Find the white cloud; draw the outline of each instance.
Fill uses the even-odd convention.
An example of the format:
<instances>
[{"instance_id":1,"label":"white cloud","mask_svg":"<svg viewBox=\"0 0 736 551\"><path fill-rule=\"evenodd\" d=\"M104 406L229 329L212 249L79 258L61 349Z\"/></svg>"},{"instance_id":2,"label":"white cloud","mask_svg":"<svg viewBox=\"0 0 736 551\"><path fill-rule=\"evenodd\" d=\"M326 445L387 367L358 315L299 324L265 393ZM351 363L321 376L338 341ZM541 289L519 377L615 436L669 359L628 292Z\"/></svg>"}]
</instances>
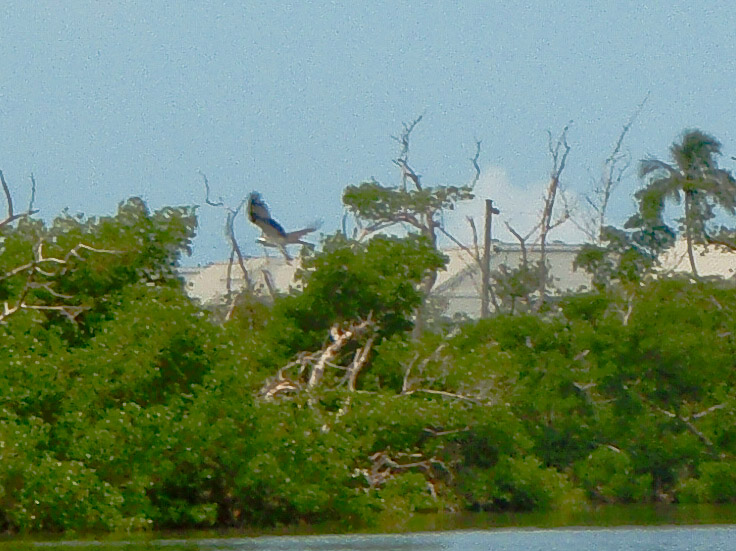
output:
<instances>
[{"instance_id":1,"label":"white cloud","mask_svg":"<svg viewBox=\"0 0 736 551\"><path fill-rule=\"evenodd\" d=\"M486 199L492 199L496 208L500 210L500 214L493 217L492 238L507 242L517 242L505 226L506 221L524 236L535 226L541 215L547 182L542 181L524 186L513 184L503 168L492 166L483 170L475 188L475 199L459 204L456 210L445 212L445 228L459 240L469 246L472 242L472 231L467 220L468 215L474 219L481 241L483 231ZM570 243L577 243L585 241L585 236L572 222L568 221L550 232L547 240L558 240ZM528 242L533 242L535 236Z\"/></svg>"}]
</instances>

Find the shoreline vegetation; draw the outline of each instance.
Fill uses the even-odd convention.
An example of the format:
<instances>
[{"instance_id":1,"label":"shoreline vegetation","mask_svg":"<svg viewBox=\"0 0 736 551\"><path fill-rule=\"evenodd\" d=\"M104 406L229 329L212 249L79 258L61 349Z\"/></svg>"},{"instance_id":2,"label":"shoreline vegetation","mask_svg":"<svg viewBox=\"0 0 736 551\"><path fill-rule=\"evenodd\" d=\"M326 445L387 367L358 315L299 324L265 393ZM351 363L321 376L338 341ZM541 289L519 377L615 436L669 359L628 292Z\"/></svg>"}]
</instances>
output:
<instances>
[{"instance_id":1,"label":"shoreline vegetation","mask_svg":"<svg viewBox=\"0 0 736 551\"><path fill-rule=\"evenodd\" d=\"M603 224L579 254L575 265L592 276L593 288L570 294L556 294L543 251L539 261L482 273L482 319L447 319L430 292L446 260L437 246L443 212L472 197L475 180L466 186L425 186L408 162L408 139L419 118L400 136L402 183L388 187L373 181L347 187L342 198L357 227L325 236L318 249L303 248L298 289L286 294L249 287L230 292L222 304L202 305L190 300L176 271L181 255L188 251L197 225L194 207L169 207L153 212L137 197L121 203L116 214L93 219L63 213L49 224L33 217L34 207L15 213L8 184L1 178L9 209L0 231L0 529L7 534L131 532L214 529L261 530L282 526L342 526L346 531L412 529L411 519L446 519L463 512L502 514L511 518L575 518L599 504L649 511L708 511L707 503L732 512L736 498L736 288L733 281L699 275L697 246L736 252L736 231L721 221L732 221L736 210L736 181L716 163L721 144L701 131L688 131L672 147L672 164L650 159L640 165L644 186L635 196L639 208L621 229ZM566 128L550 148L554 166L537 230L539 247L571 213L555 207L569 147ZM690 273L657 273L658 259L680 236L687 241ZM226 209L233 270L242 269L233 221L240 209ZM469 263L488 260L477 242L468 249ZM413 229L401 238L387 233L399 224Z\"/></svg>"},{"instance_id":2,"label":"shoreline vegetation","mask_svg":"<svg viewBox=\"0 0 736 551\"><path fill-rule=\"evenodd\" d=\"M360 529L348 530L338 522L331 522L319 525L291 525L266 528L235 528L176 530L130 533L86 533L5 535L0 540L0 550L15 550L19 545L38 544L52 546L56 543L67 546L76 542L80 544L98 542L103 545L116 543L189 542L204 540L286 537L394 534L486 530L490 530L609 529L632 527L647 528L729 526L736 525L736 505L684 505L662 504L633 504L629 505L596 505L574 513L567 512L465 513L426 513L413 515L404 521L384 526L366 526Z\"/></svg>"}]
</instances>

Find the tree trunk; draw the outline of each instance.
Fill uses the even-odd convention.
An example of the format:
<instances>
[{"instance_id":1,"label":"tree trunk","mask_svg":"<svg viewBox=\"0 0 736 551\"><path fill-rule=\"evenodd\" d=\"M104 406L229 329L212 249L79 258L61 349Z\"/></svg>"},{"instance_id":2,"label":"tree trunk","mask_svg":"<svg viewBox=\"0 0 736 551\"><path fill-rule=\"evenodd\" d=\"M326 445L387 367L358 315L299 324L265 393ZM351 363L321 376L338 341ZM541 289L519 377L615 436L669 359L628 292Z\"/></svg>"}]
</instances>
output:
<instances>
[{"instance_id":1,"label":"tree trunk","mask_svg":"<svg viewBox=\"0 0 736 551\"><path fill-rule=\"evenodd\" d=\"M421 285L422 296L422 303L415 309L415 323L412 332L412 338L417 339L422 335L426 322L427 308L427 303L431 292L437 279L437 271L433 269L424 279ZM435 231L435 224L432 211L428 210L424 215L423 225L421 229L422 233L430 242L433 248L437 250L437 237Z\"/></svg>"},{"instance_id":2,"label":"tree trunk","mask_svg":"<svg viewBox=\"0 0 736 551\"><path fill-rule=\"evenodd\" d=\"M685 225L686 237L687 251L692 272L693 277L697 279L699 278L696 265L693 248L692 226L691 215L691 198L690 194L686 192L685 195Z\"/></svg>"},{"instance_id":3,"label":"tree trunk","mask_svg":"<svg viewBox=\"0 0 736 551\"><path fill-rule=\"evenodd\" d=\"M494 209L492 200L486 198L485 205L484 245L483 256L481 262L481 319L488 318L490 314L490 295L491 291L490 284L490 257L492 237L492 216L499 213L498 209Z\"/></svg>"}]
</instances>

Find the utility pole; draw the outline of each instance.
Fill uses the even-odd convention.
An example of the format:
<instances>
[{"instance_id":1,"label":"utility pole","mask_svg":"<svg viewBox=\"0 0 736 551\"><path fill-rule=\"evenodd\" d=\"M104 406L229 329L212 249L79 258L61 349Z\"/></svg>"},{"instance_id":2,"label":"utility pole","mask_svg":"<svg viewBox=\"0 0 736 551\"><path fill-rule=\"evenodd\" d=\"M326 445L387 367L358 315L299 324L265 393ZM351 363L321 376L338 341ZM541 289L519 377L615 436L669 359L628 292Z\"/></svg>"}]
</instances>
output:
<instances>
[{"instance_id":1,"label":"utility pole","mask_svg":"<svg viewBox=\"0 0 736 551\"><path fill-rule=\"evenodd\" d=\"M486 198L485 205L484 249L481 264L481 319L489 317L490 313L489 301L490 295L490 257L492 237L492 215L501 213L498 209L494 208L492 200Z\"/></svg>"}]
</instances>

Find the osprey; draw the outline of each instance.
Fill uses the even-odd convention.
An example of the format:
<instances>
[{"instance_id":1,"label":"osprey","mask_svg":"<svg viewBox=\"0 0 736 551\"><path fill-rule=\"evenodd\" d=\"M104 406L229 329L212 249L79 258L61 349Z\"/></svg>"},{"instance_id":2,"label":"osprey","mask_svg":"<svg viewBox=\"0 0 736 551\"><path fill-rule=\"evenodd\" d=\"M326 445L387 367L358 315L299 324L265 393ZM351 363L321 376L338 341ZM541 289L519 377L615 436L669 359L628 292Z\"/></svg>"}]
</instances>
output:
<instances>
[{"instance_id":1,"label":"osprey","mask_svg":"<svg viewBox=\"0 0 736 551\"><path fill-rule=\"evenodd\" d=\"M261 198L260 194L256 192L252 192L249 197L248 204L248 213L250 221L261 230L261 237L256 241L265 246L278 248L287 260L291 260L286 249L287 245L299 244L313 247L313 245L300 239L305 235L318 229L319 224L314 224L306 228L299 230L290 232L286 232L282 226L275 220L271 216L267 206Z\"/></svg>"}]
</instances>

